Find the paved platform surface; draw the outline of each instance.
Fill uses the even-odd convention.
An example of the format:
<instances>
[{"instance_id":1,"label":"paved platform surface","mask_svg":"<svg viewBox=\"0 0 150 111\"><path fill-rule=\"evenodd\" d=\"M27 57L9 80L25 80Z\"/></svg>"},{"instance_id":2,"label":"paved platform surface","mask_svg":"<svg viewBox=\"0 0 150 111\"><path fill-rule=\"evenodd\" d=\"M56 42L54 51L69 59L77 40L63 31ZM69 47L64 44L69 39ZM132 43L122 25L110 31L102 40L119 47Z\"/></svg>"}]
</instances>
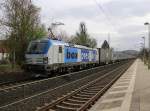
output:
<instances>
[{"instance_id":1,"label":"paved platform surface","mask_svg":"<svg viewBox=\"0 0 150 111\"><path fill-rule=\"evenodd\" d=\"M150 111L150 72L147 67L147 65L146 67L140 59L136 60L126 72L122 75L108 91L95 103L89 111Z\"/></svg>"}]
</instances>

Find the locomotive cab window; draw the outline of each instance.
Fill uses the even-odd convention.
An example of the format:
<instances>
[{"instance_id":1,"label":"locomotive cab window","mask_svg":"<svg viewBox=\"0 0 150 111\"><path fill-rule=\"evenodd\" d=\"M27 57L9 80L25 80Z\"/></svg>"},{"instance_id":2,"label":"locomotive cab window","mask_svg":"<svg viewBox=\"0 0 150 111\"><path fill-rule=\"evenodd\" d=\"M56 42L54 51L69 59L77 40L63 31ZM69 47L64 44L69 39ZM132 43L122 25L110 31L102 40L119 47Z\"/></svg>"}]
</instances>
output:
<instances>
[{"instance_id":1,"label":"locomotive cab window","mask_svg":"<svg viewBox=\"0 0 150 111\"><path fill-rule=\"evenodd\" d=\"M59 53L62 53L62 48L63 47L59 46Z\"/></svg>"}]
</instances>

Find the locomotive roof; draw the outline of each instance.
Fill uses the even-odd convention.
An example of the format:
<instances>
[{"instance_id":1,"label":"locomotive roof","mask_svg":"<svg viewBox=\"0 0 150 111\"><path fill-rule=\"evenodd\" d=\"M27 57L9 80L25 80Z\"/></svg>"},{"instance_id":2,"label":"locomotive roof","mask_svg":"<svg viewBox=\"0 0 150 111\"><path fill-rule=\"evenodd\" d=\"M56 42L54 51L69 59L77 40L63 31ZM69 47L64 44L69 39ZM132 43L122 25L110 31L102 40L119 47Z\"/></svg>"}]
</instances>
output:
<instances>
[{"instance_id":1,"label":"locomotive roof","mask_svg":"<svg viewBox=\"0 0 150 111\"><path fill-rule=\"evenodd\" d=\"M65 45L69 46L69 44L64 42L65 41L55 40L49 39L52 44L55 45Z\"/></svg>"},{"instance_id":2,"label":"locomotive roof","mask_svg":"<svg viewBox=\"0 0 150 111\"><path fill-rule=\"evenodd\" d=\"M79 48L89 49L93 49L94 48L90 48L85 46L72 44L71 43L67 43L63 41L59 40L55 40L47 38L43 38L38 40L36 40L32 42L36 42L40 41L38 42L43 41L51 41L49 42L53 45L61 45L65 46L63 45L67 46L71 46Z\"/></svg>"},{"instance_id":3,"label":"locomotive roof","mask_svg":"<svg viewBox=\"0 0 150 111\"><path fill-rule=\"evenodd\" d=\"M69 45L69 44L64 42L64 41L57 40L53 40L48 38L42 38L37 40L31 41L34 42L42 42L51 41L49 42L53 45Z\"/></svg>"}]
</instances>

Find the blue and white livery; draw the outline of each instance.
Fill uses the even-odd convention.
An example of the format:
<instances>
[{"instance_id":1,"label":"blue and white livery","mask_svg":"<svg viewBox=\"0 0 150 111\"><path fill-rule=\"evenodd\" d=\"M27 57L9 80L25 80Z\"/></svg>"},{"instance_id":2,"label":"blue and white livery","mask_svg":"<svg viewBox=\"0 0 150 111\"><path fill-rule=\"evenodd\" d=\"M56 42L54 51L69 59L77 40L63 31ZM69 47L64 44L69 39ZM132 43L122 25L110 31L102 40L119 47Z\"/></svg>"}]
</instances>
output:
<instances>
[{"instance_id":1,"label":"blue and white livery","mask_svg":"<svg viewBox=\"0 0 150 111\"><path fill-rule=\"evenodd\" d=\"M25 56L26 58L26 65L25 65L27 70L42 70L50 72L51 71L56 71L61 70L59 71L71 69L77 67L75 68L80 68L80 69L91 65L95 65L99 62L98 59L98 50L95 48L90 48L83 46L79 45L75 45L56 40L52 40L48 38L44 38L42 39L33 41L30 43Z\"/></svg>"}]
</instances>

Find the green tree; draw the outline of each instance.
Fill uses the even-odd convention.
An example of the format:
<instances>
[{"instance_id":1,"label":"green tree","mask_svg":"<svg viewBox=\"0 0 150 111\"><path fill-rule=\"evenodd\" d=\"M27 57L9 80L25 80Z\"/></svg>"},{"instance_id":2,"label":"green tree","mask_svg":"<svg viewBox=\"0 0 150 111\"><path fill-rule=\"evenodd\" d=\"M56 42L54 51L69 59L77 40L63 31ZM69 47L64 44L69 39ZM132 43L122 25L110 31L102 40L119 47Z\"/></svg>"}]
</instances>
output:
<instances>
[{"instance_id":1,"label":"green tree","mask_svg":"<svg viewBox=\"0 0 150 111\"><path fill-rule=\"evenodd\" d=\"M96 39L92 38L90 38L89 41L89 45L91 48L95 48L97 45Z\"/></svg>"},{"instance_id":2,"label":"green tree","mask_svg":"<svg viewBox=\"0 0 150 111\"><path fill-rule=\"evenodd\" d=\"M20 64L24 61L24 57L27 46L29 42L33 39L39 38L44 36L46 33L44 26L40 24L40 18L39 16L40 8L36 7L31 1L32 0L4 0L2 4L1 4L4 16L0 21L1 26L6 27L7 31L7 41L6 45L10 53L11 60L13 60L13 57L15 57L17 63Z\"/></svg>"},{"instance_id":3,"label":"green tree","mask_svg":"<svg viewBox=\"0 0 150 111\"><path fill-rule=\"evenodd\" d=\"M81 22L79 28L79 32L76 33L76 36L71 39L71 42L76 44L85 46L94 48L95 47L97 46L97 43L95 39L94 38L90 38L89 34L87 33L87 29L85 23L83 22Z\"/></svg>"},{"instance_id":4,"label":"green tree","mask_svg":"<svg viewBox=\"0 0 150 111\"><path fill-rule=\"evenodd\" d=\"M46 30L45 25L41 24L43 25L38 25L40 26L36 27L35 28L31 35L32 35L29 40L29 41L34 39L38 39L47 35L47 31Z\"/></svg>"}]
</instances>

